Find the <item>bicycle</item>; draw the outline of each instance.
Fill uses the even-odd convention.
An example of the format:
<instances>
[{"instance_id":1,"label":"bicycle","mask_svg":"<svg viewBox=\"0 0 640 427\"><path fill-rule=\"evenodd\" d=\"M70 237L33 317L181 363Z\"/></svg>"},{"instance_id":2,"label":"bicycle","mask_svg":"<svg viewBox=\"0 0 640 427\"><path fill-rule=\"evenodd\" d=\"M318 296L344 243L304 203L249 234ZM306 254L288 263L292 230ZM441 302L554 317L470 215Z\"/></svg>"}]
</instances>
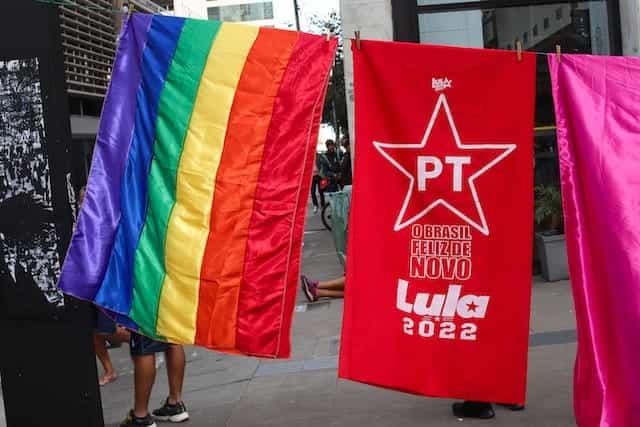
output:
<instances>
[{"instance_id":1,"label":"bicycle","mask_svg":"<svg viewBox=\"0 0 640 427\"><path fill-rule=\"evenodd\" d=\"M332 216L331 199L333 193L341 191L342 187L338 180L334 177L329 177L329 185L327 186L327 190L325 190L326 201L321 211L321 219L324 226L328 231L332 231L331 214Z\"/></svg>"},{"instance_id":2,"label":"bicycle","mask_svg":"<svg viewBox=\"0 0 640 427\"><path fill-rule=\"evenodd\" d=\"M332 231L331 222L331 216L332 212L330 200L330 196L321 211L321 219L324 226L328 231Z\"/></svg>"}]
</instances>

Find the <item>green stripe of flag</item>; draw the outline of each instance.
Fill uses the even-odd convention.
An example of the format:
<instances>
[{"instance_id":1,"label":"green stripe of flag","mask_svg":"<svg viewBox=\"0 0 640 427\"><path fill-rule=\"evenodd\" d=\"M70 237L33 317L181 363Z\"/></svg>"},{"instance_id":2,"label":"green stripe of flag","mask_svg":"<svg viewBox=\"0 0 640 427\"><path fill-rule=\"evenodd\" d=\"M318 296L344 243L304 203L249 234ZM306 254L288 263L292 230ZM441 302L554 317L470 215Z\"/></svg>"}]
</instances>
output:
<instances>
[{"instance_id":1,"label":"green stripe of flag","mask_svg":"<svg viewBox=\"0 0 640 427\"><path fill-rule=\"evenodd\" d=\"M129 316L139 325L141 333L151 336L156 336L156 324L161 288L165 275L165 242L168 223L176 198L176 184L179 161L201 78L211 46L221 24L217 22L188 19L185 24L160 97L153 158L148 179L148 190L149 200L145 222L135 255L134 266L134 281L132 306Z\"/></svg>"}]
</instances>

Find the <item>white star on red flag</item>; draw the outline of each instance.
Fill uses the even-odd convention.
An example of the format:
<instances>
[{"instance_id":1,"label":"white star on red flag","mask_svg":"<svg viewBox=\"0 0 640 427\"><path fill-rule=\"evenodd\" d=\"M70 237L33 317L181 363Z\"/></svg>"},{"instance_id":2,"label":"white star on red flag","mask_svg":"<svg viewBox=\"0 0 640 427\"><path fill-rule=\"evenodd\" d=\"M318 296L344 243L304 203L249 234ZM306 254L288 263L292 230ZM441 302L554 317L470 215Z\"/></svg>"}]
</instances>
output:
<instances>
[{"instance_id":1,"label":"white star on red flag","mask_svg":"<svg viewBox=\"0 0 640 427\"><path fill-rule=\"evenodd\" d=\"M485 235L489 235L489 227L476 189L475 180L499 163L516 149L516 144L495 144L491 143L463 144L461 140L445 95L440 94L421 143L412 144L397 144L374 141L374 146L388 161L409 179L408 189L401 209L394 226L394 231L399 231L424 217L437 206L442 206L448 209L461 219Z\"/></svg>"}]
</instances>

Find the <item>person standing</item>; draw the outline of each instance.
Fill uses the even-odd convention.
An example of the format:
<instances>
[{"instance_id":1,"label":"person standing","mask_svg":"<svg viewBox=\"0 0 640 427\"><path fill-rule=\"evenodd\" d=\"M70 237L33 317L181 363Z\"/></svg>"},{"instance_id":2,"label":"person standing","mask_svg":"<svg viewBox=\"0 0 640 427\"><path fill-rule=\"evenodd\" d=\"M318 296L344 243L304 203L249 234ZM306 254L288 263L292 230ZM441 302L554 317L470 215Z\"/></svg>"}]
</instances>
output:
<instances>
[{"instance_id":1,"label":"person standing","mask_svg":"<svg viewBox=\"0 0 640 427\"><path fill-rule=\"evenodd\" d=\"M325 205L324 190L321 185L322 178L320 170L320 158L321 154L317 153L313 166L313 177L311 189L311 195L312 201L314 208L314 214L318 212L318 200L316 194L316 192L320 195L320 207L324 208Z\"/></svg>"},{"instance_id":2,"label":"person standing","mask_svg":"<svg viewBox=\"0 0 640 427\"><path fill-rule=\"evenodd\" d=\"M340 173L339 171L340 179L340 183L343 187L348 185L352 185L352 166L350 152L350 143L348 137L342 138L341 144L345 151L341 159L340 164Z\"/></svg>"},{"instance_id":3,"label":"person standing","mask_svg":"<svg viewBox=\"0 0 640 427\"><path fill-rule=\"evenodd\" d=\"M127 341L129 338L128 332L123 328L119 327L114 321L109 318L97 307L93 306L94 318L94 351L103 368L104 373L99 379L99 385L104 386L116 380L118 375L114 368L106 346L107 340L112 343L115 343ZM82 206L86 192L86 187L82 187L79 191L78 196L79 205Z\"/></svg>"},{"instance_id":4,"label":"person standing","mask_svg":"<svg viewBox=\"0 0 640 427\"><path fill-rule=\"evenodd\" d=\"M95 353L103 368L104 374L99 379L99 385L104 386L116 380L118 375L114 368L106 346L107 340L111 343L125 342L128 338L128 333L125 329L120 327L103 313L98 308L94 307L95 320L94 321L94 345Z\"/></svg>"},{"instance_id":5,"label":"person standing","mask_svg":"<svg viewBox=\"0 0 640 427\"><path fill-rule=\"evenodd\" d=\"M182 399L182 392L186 362L183 346L156 341L136 333L131 333L130 350L134 365L134 407L119 427L157 427L155 420L177 423L186 421L190 418ZM156 365L155 354L165 352L169 386L169 395L164 402L163 406L149 413L149 401L156 375Z\"/></svg>"},{"instance_id":6,"label":"person standing","mask_svg":"<svg viewBox=\"0 0 640 427\"><path fill-rule=\"evenodd\" d=\"M323 154L320 155L319 164L320 174L322 178L326 178L329 182L325 192L329 192L329 193L338 191L337 174L339 171L339 160L335 142L329 138L325 144L327 151Z\"/></svg>"}]
</instances>

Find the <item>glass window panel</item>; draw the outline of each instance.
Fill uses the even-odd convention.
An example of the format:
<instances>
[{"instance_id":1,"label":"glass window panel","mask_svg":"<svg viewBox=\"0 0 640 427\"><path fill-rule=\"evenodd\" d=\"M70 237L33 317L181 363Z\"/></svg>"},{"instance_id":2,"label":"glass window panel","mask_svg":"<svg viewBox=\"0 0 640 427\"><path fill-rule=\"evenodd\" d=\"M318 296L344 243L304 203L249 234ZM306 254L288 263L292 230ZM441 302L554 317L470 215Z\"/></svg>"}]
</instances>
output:
<instances>
[{"instance_id":1,"label":"glass window panel","mask_svg":"<svg viewBox=\"0 0 640 427\"><path fill-rule=\"evenodd\" d=\"M467 47L484 47L484 40L482 18L482 10L472 10L470 11L461 11L425 14L419 14L420 43L438 44Z\"/></svg>"},{"instance_id":2,"label":"glass window panel","mask_svg":"<svg viewBox=\"0 0 640 427\"><path fill-rule=\"evenodd\" d=\"M253 21L273 19L273 7L272 2L261 2L257 3L253 3L232 5L225 6L208 7L208 19L232 22L236 22Z\"/></svg>"},{"instance_id":3,"label":"glass window panel","mask_svg":"<svg viewBox=\"0 0 640 427\"><path fill-rule=\"evenodd\" d=\"M208 11L208 19L212 20L216 20L219 21L220 19L220 7L209 7L207 11Z\"/></svg>"}]
</instances>

